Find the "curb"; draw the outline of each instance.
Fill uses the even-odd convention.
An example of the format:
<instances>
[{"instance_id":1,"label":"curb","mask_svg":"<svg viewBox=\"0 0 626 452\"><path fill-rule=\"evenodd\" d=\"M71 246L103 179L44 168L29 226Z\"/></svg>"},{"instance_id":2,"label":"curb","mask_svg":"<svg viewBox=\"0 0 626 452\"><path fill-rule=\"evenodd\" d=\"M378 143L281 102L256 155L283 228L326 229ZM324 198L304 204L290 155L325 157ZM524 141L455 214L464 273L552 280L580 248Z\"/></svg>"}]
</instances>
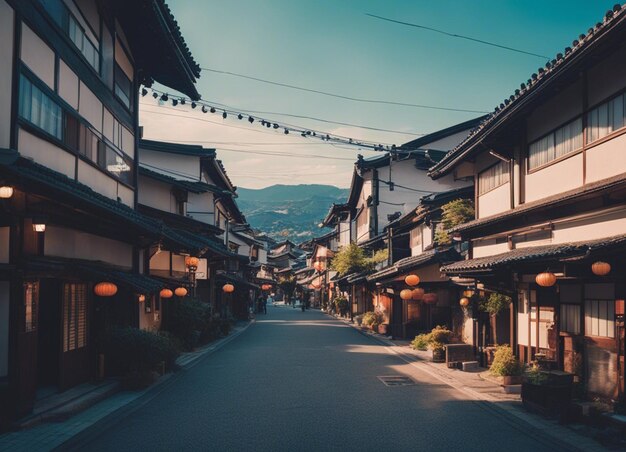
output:
<instances>
[{"instance_id":1,"label":"curb","mask_svg":"<svg viewBox=\"0 0 626 452\"><path fill-rule=\"evenodd\" d=\"M67 440L56 446L51 450L84 450L85 443L94 438L96 438L104 431L122 421L123 419L148 403L164 391L186 371L190 369L241 335L251 326L257 322L252 318L243 328L208 346L196 357L188 362L177 371L168 373L159 378L154 384L147 388L142 392L137 394L136 398L124 404L112 411Z\"/></svg>"}]
</instances>

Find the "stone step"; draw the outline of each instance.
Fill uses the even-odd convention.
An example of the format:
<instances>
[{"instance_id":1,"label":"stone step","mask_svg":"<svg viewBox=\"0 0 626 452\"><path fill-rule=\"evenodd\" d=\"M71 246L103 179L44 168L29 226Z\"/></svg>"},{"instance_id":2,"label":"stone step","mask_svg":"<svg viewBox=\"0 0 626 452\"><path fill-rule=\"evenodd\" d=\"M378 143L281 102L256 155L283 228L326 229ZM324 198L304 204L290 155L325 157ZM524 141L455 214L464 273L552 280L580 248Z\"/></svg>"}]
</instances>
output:
<instances>
[{"instance_id":1,"label":"stone step","mask_svg":"<svg viewBox=\"0 0 626 452\"><path fill-rule=\"evenodd\" d=\"M466 361L462 362L462 371L466 372L477 371L479 370L479 365L478 361Z\"/></svg>"}]
</instances>

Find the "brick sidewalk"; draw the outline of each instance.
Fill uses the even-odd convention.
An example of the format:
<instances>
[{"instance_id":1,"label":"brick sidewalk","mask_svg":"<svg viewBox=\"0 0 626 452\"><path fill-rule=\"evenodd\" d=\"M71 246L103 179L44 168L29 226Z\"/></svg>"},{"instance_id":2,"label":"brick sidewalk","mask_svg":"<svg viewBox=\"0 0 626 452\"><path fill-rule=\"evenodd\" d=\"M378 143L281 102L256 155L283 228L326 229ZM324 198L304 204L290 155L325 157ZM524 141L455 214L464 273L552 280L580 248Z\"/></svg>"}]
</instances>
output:
<instances>
[{"instance_id":1,"label":"brick sidewalk","mask_svg":"<svg viewBox=\"0 0 626 452\"><path fill-rule=\"evenodd\" d=\"M162 376L156 383L141 391L121 391L63 422L44 423L29 429L12 432L0 435L0 451L22 452L49 451L60 446L74 436L116 411L125 407L152 391L156 390L165 383L176 377L176 374L169 373ZM230 335L218 341L211 343L192 352L182 354L176 361L182 369L187 369L198 363L199 359L217 350L222 347L245 331L253 322L235 326Z\"/></svg>"}]
</instances>

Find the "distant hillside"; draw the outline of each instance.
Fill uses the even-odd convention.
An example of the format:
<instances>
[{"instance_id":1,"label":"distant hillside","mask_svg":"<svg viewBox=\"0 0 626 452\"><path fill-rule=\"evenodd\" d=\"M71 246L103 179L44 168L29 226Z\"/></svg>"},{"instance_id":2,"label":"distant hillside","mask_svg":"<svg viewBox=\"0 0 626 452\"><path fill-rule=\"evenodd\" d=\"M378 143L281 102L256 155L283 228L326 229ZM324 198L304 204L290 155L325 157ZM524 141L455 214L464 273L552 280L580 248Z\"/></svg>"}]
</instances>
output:
<instances>
[{"instance_id":1,"label":"distant hillside","mask_svg":"<svg viewBox=\"0 0 626 452\"><path fill-rule=\"evenodd\" d=\"M349 190L327 185L310 184L308 185L275 185L261 189L255 189L237 188L238 196L237 202L252 227L268 233L271 237L281 240L287 238L298 243L328 231L321 231L318 227L319 222L325 217L332 203L341 203L346 202Z\"/></svg>"}]
</instances>

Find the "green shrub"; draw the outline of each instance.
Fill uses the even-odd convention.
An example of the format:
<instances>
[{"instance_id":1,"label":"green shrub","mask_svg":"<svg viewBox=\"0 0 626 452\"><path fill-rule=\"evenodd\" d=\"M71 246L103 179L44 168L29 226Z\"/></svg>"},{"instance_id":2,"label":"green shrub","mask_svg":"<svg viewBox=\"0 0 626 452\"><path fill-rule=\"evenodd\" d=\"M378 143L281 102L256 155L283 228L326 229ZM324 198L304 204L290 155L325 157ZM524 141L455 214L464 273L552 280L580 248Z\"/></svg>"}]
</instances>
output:
<instances>
[{"instance_id":1,"label":"green shrub","mask_svg":"<svg viewBox=\"0 0 626 452\"><path fill-rule=\"evenodd\" d=\"M116 373L127 375L132 372L141 373L148 373L159 369L163 362L168 370L175 366L175 361L181 351L175 342L165 335L130 327L115 327L108 330L105 348L107 359L107 365Z\"/></svg>"},{"instance_id":2,"label":"green shrub","mask_svg":"<svg viewBox=\"0 0 626 452\"><path fill-rule=\"evenodd\" d=\"M349 306L349 302L346 298L342 296L339 296L334 299L335 308L338 313L340 313L340 315L345 316L348 311Z\"/></svg>"},{"instance_id":3,"label":"green shrub","mask_svg":"<svg viewBox=\"0 0 626 452\"><path fill-rule=\"evenodd\" d=\"M364 312L363 317L362 324L366 326L372 326L375 324L377 325L381 323L381 315L373 311L369 311L365 313Z\"/></svg>"},{"instance_id":4,"label":"green shrub","mask_svg":"<svg viewBox=\"0 0 626 452\"><path fill-rule=\"evenodd\" d=\"M522 364L513 354L512 348L508 345L502 345L497 347L494 356L490 369L490 371L493 375L502 376L517 376L522 375L524 368Z\"/></svg>"},{"instance_id":5,"label":"green shrub","mask_svg":"<svg viewBox=\"0 0 626 452\"><path fill-rule=\"evenodd\" d=\"M187 299L181 301L174 301L169 304L168 309L167 330L181 340L183 347L187 350L191 350L200 344L208 342L216 338L219 332L220 325L216 324L211 314L211 310L209 304L201 302L197 300Z\"/></svg>"},{"instance_id":6,"label":"green shrub","mask_svg":"<svg viewBox=\"0 0 626 452\"><path fill-rule=\"evenodd\" d=\"M434 341L430 341L429 345L430 345L431 350L436 351L440 351L445 349L445 344L440 342Z\"/></svg>"},{"instance_id":7,"label":"green shrub","mask_svg":"<svg viewBox=\"0 0 626 452\"><path fill-rule=\"evenodd\" d=\"M419 350L427 350L430 343L430 334L418 334L411 343L411 347L414 349Z\"/></svg>"},{"instance_id":8,"label":"green shrub","mask_svg":"<svg viewBox=\"0 0 626 452\"><path fill-rule=\"evenodd\" d=\"M431 347L433 343L445 344L449 343L453 333L447 327L443 326L437 326L433 328L430 334L430 339Z\"/></svg>"}]
</instances>

